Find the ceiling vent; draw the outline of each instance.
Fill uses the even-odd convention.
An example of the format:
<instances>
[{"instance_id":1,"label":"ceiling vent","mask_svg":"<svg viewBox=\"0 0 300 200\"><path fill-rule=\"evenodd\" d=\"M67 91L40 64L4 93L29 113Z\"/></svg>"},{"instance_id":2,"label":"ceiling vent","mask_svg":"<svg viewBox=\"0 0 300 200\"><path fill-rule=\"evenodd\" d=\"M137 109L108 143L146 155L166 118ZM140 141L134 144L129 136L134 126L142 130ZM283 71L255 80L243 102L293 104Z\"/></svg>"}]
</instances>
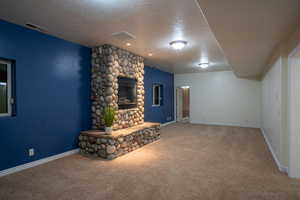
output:
<instances>
[{"instance_id":1,"label":"ceiling vent","mask_svg":"<svg viewBox=\"0 0 300 200\"><path fill-rule=\"evenodd\" d=\"M123 41L133 40L137 38L132 34L125 31L121 31L123 32L116 32L112 34L113 37L118 40Z\"/></svg>"},{"instance_id":2,"label":"ceiling vent","mask_svg":"<svg viewBox=\"0 0 300 200\"><path fill-rule=\"evenodd\" d=\"M26 23L26 25L25 23L26 27L34 30L42 32L46 32L46 29L42 27L32 23Z\"/></svg>"}]
</instances>

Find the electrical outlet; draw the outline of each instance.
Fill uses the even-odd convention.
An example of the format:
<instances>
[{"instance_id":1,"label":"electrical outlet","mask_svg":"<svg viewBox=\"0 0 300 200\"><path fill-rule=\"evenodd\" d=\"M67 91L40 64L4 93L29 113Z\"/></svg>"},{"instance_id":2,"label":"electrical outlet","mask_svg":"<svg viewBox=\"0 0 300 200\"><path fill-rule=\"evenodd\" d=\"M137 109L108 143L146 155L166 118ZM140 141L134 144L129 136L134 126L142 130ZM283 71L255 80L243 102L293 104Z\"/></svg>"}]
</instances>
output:
<instances>
[{"instance_id":1,"label":"electrical outlet","mask_svg":"<svg viewBox=\"0 0 300 200\"><path fill-rule=\"evenodd\" d=\"M30 149L29 150L29 156L34 156L34 152L35 153L33 148L32 148Z\"/></svg>"}]
</instances>

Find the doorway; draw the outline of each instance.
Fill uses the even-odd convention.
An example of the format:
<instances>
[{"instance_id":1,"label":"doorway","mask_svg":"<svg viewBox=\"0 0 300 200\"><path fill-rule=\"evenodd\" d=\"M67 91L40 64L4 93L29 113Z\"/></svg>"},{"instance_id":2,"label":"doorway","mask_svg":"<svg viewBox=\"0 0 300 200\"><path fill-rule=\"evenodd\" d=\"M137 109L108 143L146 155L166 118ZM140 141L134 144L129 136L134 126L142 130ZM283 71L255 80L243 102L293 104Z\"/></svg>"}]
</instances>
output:
<instances>
[{"instance_id":1,"label":"doorway","mask_svg":"<svg viewBox=\"0 0 300 200\"><path fill-rule=\"evenodd\" d=\"M290 177L295 178L300 178L300 161L299 157L300 153L300 114L300 44L290 55L288 61L289 61L288 84L289 82L288 89L288 119L289 141L289 168L288 173Z\"/></svg>"},{"instance_id":2,"label":"doorway","mask_svg":"<svg viewBox=\"0 0 300 200\"><path fill-rule=\"evenodd\" d=\"M187 86L176 87L176 120L179 122L189 122L190 114L190 88L191 87Z\"/></svg>"}]
</instances>

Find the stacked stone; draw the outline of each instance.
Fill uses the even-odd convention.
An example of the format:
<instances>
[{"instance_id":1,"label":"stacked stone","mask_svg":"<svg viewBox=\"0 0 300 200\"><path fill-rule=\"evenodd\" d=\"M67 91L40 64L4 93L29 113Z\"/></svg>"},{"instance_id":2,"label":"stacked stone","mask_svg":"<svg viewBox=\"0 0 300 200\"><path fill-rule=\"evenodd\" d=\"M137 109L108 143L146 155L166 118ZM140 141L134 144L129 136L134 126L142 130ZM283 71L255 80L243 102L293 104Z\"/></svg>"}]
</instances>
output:
<instances>
[{"instance_id":1,"label":"stacked stone","mask_svg":"<svg viewBox=\"0 0 300 200\"><path fill-rule=\"evenodd\" d=\"M125 136L114 137L110 135L90 136L86 135L82 133L79 137L79 142L80 152L83 154L87 154L99 157L110 160L135 150L147 144L157 140L160 138L160 131L159 125L155 127L147 128L146 129L137 131Z\"/></svg>"},{"instance_id":2,"label":"stacked stone","mask_svg":"<svg viewBox=\"0 0 300 200\"><path fill-rule=\"evenodd\" d=\"M103 46L92 48L91 88L92 114L92 129L103 129L103 124L101 117L103 110L107 105L113 106L116 110L116 118L115 123L113 126L114 130L135 126L144 122L144 59L125 50L109 45L101 45ZM118 77L125 77L135 79L137 80L137 107L132 109L122 110L118 110Z\"/></svg>"}]
</instances>

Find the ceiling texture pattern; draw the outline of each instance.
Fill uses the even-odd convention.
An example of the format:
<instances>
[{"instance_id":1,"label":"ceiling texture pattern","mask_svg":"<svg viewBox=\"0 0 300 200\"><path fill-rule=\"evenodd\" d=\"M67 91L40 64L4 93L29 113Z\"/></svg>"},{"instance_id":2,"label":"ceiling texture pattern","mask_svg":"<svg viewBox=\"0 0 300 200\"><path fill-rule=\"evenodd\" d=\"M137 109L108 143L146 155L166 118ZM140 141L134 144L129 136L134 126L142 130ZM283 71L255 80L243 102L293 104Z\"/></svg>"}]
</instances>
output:
<instances>
[{"instance_id":1,"label":"ceiling texture pattern","mask_svg":"<svg viewBox=\"0 0 300 200\"><path fill-rule=\"evenodd\" d=\"M229 63L237 76L242 77L253 78L261 76L276 46L280 44L280 42L288 38L296 29L300 24L300 0L228 0L224 1L216 0L196 0L198 1L205 16L209 23L210 27L224 51Z\"/></svg>"},{"instance_id":2,"label":"ceiling texture pattern","mask_svg":"<svg viewBox=\"0 0 300 200\"><path fill-rule=\"evenodd\" d=\"M238 77L254 77L260 74L275 46L291 32L300 16L300 0L228 0L224 1L214 0L104 0L28 0L24 1L16 0L0 0L0 19L24 26L28 22L44 28L46 33L55 36L87 46L92 47L108 43L128 50L145 58L146 64L167 71L177 73L186 73L208 71L233 70ZM177 51L171 48L169 43L174 40L184 40L189 43L183 50ZM131 33L134 39L120 40L112 35L123 31ZM210 67L204 70L197 65L202 62L210 62ZM132 46L126 46L129 41Z\"/></svg>"},{"instance_id":3,"label":"ceiling texture pattern","mask_svg":"<svg viewBox=\"0 0 300 200\"><path fill-rule=\"evenodd\" d=\"M204 71L197 65L201 62L205 62L209 61L211 66L208 70L231 70L223 53L215 38L211 32L207 23L196 1L192 0L112 0L49 0L45 1L37 0L28 0L24 1L16 0L0 0L0 18L23 26L28 22L38 25L46 29L49 34L85 45L91 47L107 43L112 44L130 51L146 58L146 63L166 71L181 73ZM132 45L128 48L125 41L120 41L114 38L111 34L122 31L126 31L135 36L135 40L129 41ZM185 49L178 51L173 50L168 43L174 40L186 40L188 43ZM154 55L151 57L147 56L150 52Z\"/></svg>"}]
</instances>

